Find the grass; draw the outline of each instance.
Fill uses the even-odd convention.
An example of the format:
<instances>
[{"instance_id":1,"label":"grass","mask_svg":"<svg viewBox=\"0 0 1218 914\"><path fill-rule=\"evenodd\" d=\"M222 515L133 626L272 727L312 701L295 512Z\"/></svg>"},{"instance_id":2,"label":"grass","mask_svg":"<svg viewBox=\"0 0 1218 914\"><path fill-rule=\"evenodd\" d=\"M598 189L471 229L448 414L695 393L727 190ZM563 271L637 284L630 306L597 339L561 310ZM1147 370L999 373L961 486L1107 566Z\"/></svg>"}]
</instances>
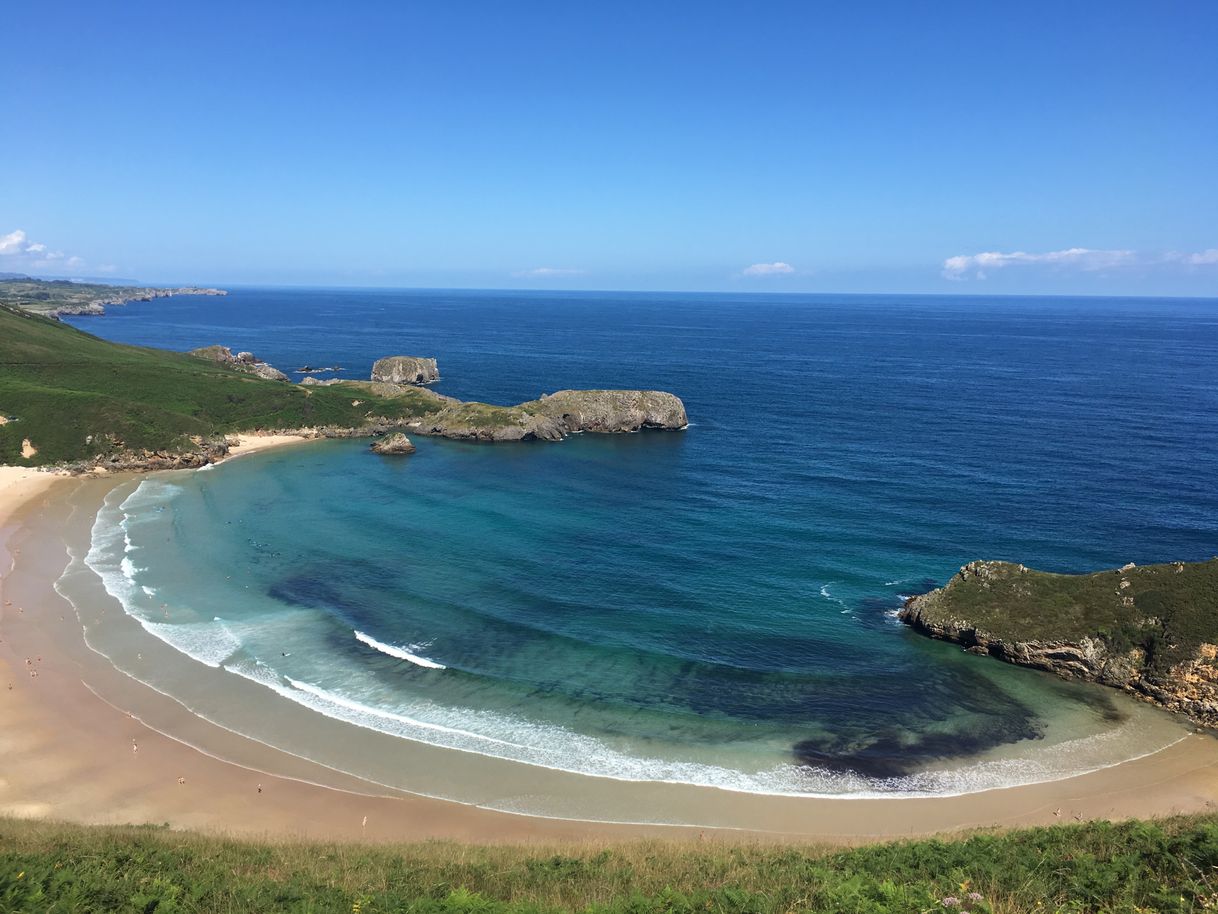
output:
<instances>
[{"instance_id":1,"label":"grass","mask_svg":"<svg viewBox=\"0 0 1218 914\"><path fill-rule=\"evenodd\" d=\"M855 914L894 914L965 909L980 912L1200 912L1218 906L1218 817L1204 816L1119 824L1100 822L975 835L961 839L895 842L848 850L762 845L635 843L558 848L433 843L398 845L245 842L151 828L84 827L0 820L0 912L314 912L468 914L582 911L598 914L849 912ZM962 905L945 907L942 899L955 897Z\"/></svg>"},{"instance_id":2,"label":"grass","mask_svg":"<svg viewBox=\"0 0 1218 914\"><path fill-rule=\"evenodd\" d=\"M0 426L0 464L45 465L93 459L124 451L174 451L191 449L191 438L211 439L232 432L325 426L360 427L379 419L393 420L435 413L444 403L427 390L409 389L389 398L358 389L355 394L344 385L308 388L256 378L219 364L181 354L108 342L53 320L0 305L0 415L17 419ZM38 452L30 458L22 458L22 445L27 439Z\"/></svg>"},{"instance_id":3,"label":"grass","mask_svg":"<svg viewBox=\"0 0 1218 914\"><path fill-rule=\"evenodd\" d=\"M1218 643L1218 558L1203 562L1151 565L1079 575L1054 574L1024 569L1011 563L986 563L986 577L956 578L924 604L923 615L929 621L962 620L1003 641L1078 641L1085 637L1101 637L1118 653L1137 646L1145 651L1147 669L1162 673L1178 662L1193 657L1202 643Z\"/></svg>"}]
</instances>

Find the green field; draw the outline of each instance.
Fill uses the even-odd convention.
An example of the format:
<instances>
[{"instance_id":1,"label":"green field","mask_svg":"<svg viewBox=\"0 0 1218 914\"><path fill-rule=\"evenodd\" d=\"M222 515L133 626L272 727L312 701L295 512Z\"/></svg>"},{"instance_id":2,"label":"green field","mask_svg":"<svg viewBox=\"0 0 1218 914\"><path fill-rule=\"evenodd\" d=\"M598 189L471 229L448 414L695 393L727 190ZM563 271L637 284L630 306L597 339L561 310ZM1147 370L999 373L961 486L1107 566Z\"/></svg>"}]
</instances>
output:
<instances>
[{"instance_id":1,"label":"green field","mask_svg":"<svg viewBox=\"0 0 1218 914\"><path fill-rule=\"evenodd\" d=\"M108 342L56 321L0 305L0 415L10 420L0 426L0 463L33 466L92 460L121 452L190 450L197 446L191 439L211 439L233 432L326 426L361 427L382 418L393 420L437 412L444 403L426 389L404 388L394 396L381 396L359 386L306 387L256 378L227 366L182 354ZM27 439L38 453L23 459L22 445Z\"/></svg>"},{"instance_id":2,"label":"green field","mask_svg":"<svg viewBox=\"0 0 1218 914\"><path fill-rule=\"evenodd\" d=\"M437 842L407 845L242 842L154 828L92 828L0 820L0 912L301 912L471 914L577 911L630 914L787 914L793 912L837 912L853 914L919 914L930 911L1025 912L1202 912L1218 906L1218 817L1208 816L1119 824L1102 822L973 835L967 838L888 843L848 850L709 842L599 844L574 847L479 846Z\"/></svg>"}]
</instances>

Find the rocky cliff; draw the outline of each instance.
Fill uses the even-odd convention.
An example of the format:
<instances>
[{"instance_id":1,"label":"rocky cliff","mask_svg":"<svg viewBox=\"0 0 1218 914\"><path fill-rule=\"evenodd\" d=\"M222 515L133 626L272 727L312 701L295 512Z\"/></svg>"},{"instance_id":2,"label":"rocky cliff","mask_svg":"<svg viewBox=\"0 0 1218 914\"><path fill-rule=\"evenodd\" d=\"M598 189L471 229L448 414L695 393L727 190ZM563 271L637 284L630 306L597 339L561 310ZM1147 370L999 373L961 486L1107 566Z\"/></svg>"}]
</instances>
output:
<instances>
[{"instance_id":1,"label":"rocky cliff","mask_svg":"<svg viewBox=\"0 0 1218 914\"><path fill-rule=\"evenodd\" d=\"M1006 562L971 562L944 587L907 600L899 618L920 632L1011 663L1053 672L1063 677L1093 681L1122 690L1210 727L1218 727L1218 561L1125 567L1086 575L1049 574Z\"/></svg>"},{"instance_id":2,"label":"rocky cliff","mask_svg":"<svg viewBox=\"0 0 1218 914\"><path fill-rule=\"evenodd\" d=\"M605 390L566 390L510 407L450 400L448 406L418 422L414 430L421 434L468 440L491 441L560 440L570 434L582 432L603 433L621 433L652 429L679 430L688 425L683 402L673 394L656 391Z\"/></svg>"},{"instance_id":3,"label":"rocky cliff","mask_svg":"<svg viewBox=\"0 0 1218 914\"><path fill-rule=\"evenodd\" d=\"M251 352L239 352L235 355L228 347L214 345L189 351L189 355L230 366L238 370L267 380L288 381L287 375L265 362L257 358Z\"/></svg>"},{"instance_id":4,"label":"rocky cliff","mask_svg":"<svg viewBox=\"0 0 1218 914\"><path fill-rule=\"evenodd\" d=\"M374 363L371 374L371 381L397 384L426 384L440 379L436 359L407 356L392 356L379 359Z\"/></svg>"},{"instance_id":5,"label":"rocky cliff","mask_svg":"<svg viewBox=\"0 0 1218 914\"><path fill-rule=\"evenodd\" d=\"M560 421L567 432L617 433L638 431L645 428L676 430L684 428L688 423L684 403L673 394L659 391L625 390L563 390L520 405L523 410Z\"/></svg>"}]
</instances>

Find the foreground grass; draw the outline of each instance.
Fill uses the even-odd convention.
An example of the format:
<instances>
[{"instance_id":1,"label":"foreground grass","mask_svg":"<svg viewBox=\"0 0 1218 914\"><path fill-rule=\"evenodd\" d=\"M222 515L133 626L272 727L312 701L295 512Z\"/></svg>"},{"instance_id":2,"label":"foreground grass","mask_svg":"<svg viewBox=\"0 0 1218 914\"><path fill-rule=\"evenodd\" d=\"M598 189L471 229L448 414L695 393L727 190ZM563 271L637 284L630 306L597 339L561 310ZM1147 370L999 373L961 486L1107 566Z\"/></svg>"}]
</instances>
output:
<instances>
[{"instance_id":1,"label":"foreground grass","mask_svg":"<svg viewBox=\"0 0 1218 914\"><path fill-rule=\"evenodd\" d=\"M842 851L761 845L637 843L557 849L434 843L395 846L249 843L152 828L91 828L0 820L0 912L353 912L425 912L439 914L579 911L632 914L651 912L854 912L997 911L1197 912L1217 906L1218 816L1120 824L1093 823L978 835L963 839L898 842Z\"/></svg>"}]
</instances>

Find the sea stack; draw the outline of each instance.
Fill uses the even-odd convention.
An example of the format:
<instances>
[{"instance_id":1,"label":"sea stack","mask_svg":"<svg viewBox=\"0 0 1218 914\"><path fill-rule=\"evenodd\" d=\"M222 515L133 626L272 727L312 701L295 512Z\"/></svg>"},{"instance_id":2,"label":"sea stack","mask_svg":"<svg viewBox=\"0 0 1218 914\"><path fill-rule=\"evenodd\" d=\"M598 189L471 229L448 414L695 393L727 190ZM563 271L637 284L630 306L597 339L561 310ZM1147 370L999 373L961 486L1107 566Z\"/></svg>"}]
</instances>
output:
<instances>
[{"instance_id":1,"label":"sea stack","mask_svg":"<svg viewBox=\"0 0 1218 914\"><path fill-rule=\"evenodd\" d=\"M385 455L405 455L414 453L416 448L407 436L401 433L392 433L372 443L370 449L375 453Z\"/></svg>"},{"instance_id":2,"label":"sea stack","mask_svg":"<svg viewBox=\"0 0 1218 914\"><path fill-rule=\"evenodd\" d=\"M406 356L391 356L379 359L372 366L371 381L398 384L426 384L440 379L435 358L429 358Z\"/></svg>"}]
</instances>

